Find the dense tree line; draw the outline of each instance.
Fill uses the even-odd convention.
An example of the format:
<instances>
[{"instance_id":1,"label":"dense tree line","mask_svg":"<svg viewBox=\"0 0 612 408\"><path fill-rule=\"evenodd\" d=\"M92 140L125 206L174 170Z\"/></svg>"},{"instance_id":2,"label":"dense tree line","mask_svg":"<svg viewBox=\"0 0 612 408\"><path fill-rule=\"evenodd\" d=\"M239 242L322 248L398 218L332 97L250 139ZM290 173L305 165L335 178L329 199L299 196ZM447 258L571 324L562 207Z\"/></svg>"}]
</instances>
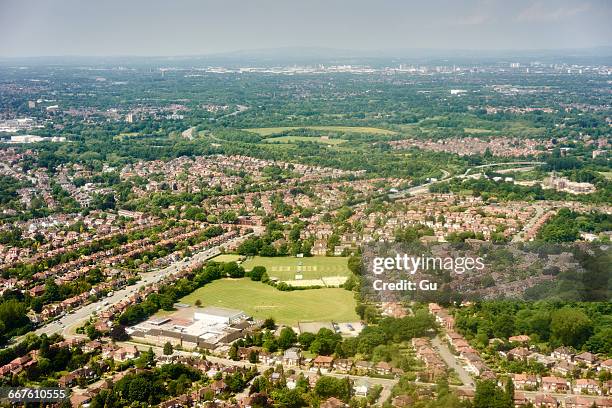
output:
<instances>
[{"instance_id":1,"label":"dense tree line","mask_svg":"<svg viewBox=\"0 0 612 408\"><path fill-rule=\"evenodd\" d=\"M495 338L507 339L512 335L526 334L530 336L534 344L544 344L549 352L559 346L571 346L578 350L586 350L596 353L610 354L612 350L612 325L608 317L612 312L610 304L603 302L569 303L551 301L547 302L490 301L486 302L478 302L471 306L458 309L456 315L456 327L468 338L473 338L483 347L488 346L490 339Z\"/></svg>"}]
</instances>

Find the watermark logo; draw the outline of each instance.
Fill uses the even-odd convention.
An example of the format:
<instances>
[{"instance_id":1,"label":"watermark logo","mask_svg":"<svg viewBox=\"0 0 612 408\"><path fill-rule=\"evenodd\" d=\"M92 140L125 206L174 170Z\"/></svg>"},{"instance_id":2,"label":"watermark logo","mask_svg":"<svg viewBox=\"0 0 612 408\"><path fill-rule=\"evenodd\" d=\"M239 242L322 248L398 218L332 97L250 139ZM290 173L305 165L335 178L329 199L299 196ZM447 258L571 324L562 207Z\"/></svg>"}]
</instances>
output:
<instances>
[{"instance_id":1,"label":"watermark logo","mask_svg":"<svg viewBox=\"0 0 612 408\"><path fill-rule=\"evenodd\" d=\"M470 242L452 243L426 243L400 244L386 243L366 245L362 249L362 293L365 298L377 301L413 300L446 302L452 301L507 298L528 300L559 299L577 301L606 301L610 299L612 255L610 245L581 243L567 244L530 243L500 244L474 240Z\"/></svg>"}]
</instances>

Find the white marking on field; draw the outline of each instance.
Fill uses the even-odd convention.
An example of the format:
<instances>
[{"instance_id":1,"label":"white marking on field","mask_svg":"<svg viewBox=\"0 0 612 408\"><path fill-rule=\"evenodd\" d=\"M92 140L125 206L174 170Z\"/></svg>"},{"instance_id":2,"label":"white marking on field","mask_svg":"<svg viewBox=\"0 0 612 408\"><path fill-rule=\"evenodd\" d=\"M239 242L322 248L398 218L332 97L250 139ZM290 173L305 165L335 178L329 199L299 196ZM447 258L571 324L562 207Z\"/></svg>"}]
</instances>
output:
<instances>
[{"instance_id":1,"label":"white marking on field","mask_svg":"<svg viewBox=\"0 0 612 408\"><path fill-rule=\"evenodd\" d=\"M331 276L327 277L323 277L322 279L326 286L331 287L335 287L340 286L344 284L348 278L345 276Z\"/></svg>"},{"instance_id":2,"label":"white marking on field","mask_svg":"<svg viewBox=\"0 0 612 408\"><path fill-rule=\"evenodd\" d=\"M310 279L306 280L293 280L283 281L287 284L291 286L297 287L312 286L325 286L325 283L320 279Z\"/></svg>"}]
</instances>

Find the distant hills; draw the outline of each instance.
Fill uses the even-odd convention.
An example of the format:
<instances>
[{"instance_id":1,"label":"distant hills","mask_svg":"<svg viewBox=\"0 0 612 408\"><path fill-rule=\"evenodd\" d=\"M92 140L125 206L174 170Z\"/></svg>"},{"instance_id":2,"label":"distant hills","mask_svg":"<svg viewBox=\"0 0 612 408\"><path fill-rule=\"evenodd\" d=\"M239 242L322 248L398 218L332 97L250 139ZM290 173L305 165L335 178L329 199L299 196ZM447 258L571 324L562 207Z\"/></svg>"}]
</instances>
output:
<instances>
[{"instance_id":1,"label":"distant hills","mask_svg":"<svg viewBox=\"0 0 612 408\"><path fill-rule=\"evenodd\" d=\"M510 61L517 62L567 63L584 64L612 64L612 46L574 49L512 50L495 50L421 49L417 48L378 50L358 50L312 47L296 47L244 50L202 55L168 56L150 56L146 57L134 56L49 56L12 58L0 57L0 63L13 65L17 64L102 65L115 64L140 65L199 66L221 65L230 66L242 65L261 66L296 64L347 64L379 66L383 65L412 64L472 64Z\"/></svg>"}]
</instances>

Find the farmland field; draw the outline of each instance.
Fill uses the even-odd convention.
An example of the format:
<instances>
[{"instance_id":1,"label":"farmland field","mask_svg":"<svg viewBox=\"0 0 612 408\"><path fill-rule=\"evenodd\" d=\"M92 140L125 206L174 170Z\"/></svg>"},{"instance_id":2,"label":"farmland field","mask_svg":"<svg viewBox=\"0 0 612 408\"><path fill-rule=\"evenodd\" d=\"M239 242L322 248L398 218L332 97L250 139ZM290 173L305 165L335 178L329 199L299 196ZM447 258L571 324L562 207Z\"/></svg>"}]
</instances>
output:
<instances>
[{"instance_id":1,"label":"farmland field","mask_svg":"<svg viewBox=\"0 0 612 408\"><path fill-rule=\"evenodd\" d=\"M244 129L245 130L256 133L262 136L267 136L289 130L302 129L307 129L323 131L357 133L369 133L383 135L392 135L397 133L391 130L371 127L345 126L303 126L299 127L295 126L289 126L287 127L254 128Z\"/></svg>"},{"instance_id":2,"label":"farmland field","mask_svg":"<svg viewBox=\"0 0 612 408\"><path fill-rule=\"evenodd\" d=\"M275 277L282 281L292 281L296 279L296 275L302 275L300 279L307 280L317 280L328 277L346 277L350 275L350 271L348 268L348 258L344 257L307 257L303 258L289 257L262 257L256 256L245 261L243 265L246 270L250 270L255 266L264 266L267 272L270 277Z\"/></svg>"},{"instance_id":3,"label":"farmland field","mask_svg":"<svg viewBox=\"0 0 612 408\"><path fill-rule=\"evenodd\" d=\"M264 319L272 316L278 323L294 325L301 321L319 321L352 322L360 320L355 312L355 304L353 293L344 289L332 288L292 291L280 291L268 285L245 278L243 279L225 279L212 282L179 300L178 302L193 305L199 299L203 306L216 306L242 310L257 319Z\"/></svg>"}]
</instances>

